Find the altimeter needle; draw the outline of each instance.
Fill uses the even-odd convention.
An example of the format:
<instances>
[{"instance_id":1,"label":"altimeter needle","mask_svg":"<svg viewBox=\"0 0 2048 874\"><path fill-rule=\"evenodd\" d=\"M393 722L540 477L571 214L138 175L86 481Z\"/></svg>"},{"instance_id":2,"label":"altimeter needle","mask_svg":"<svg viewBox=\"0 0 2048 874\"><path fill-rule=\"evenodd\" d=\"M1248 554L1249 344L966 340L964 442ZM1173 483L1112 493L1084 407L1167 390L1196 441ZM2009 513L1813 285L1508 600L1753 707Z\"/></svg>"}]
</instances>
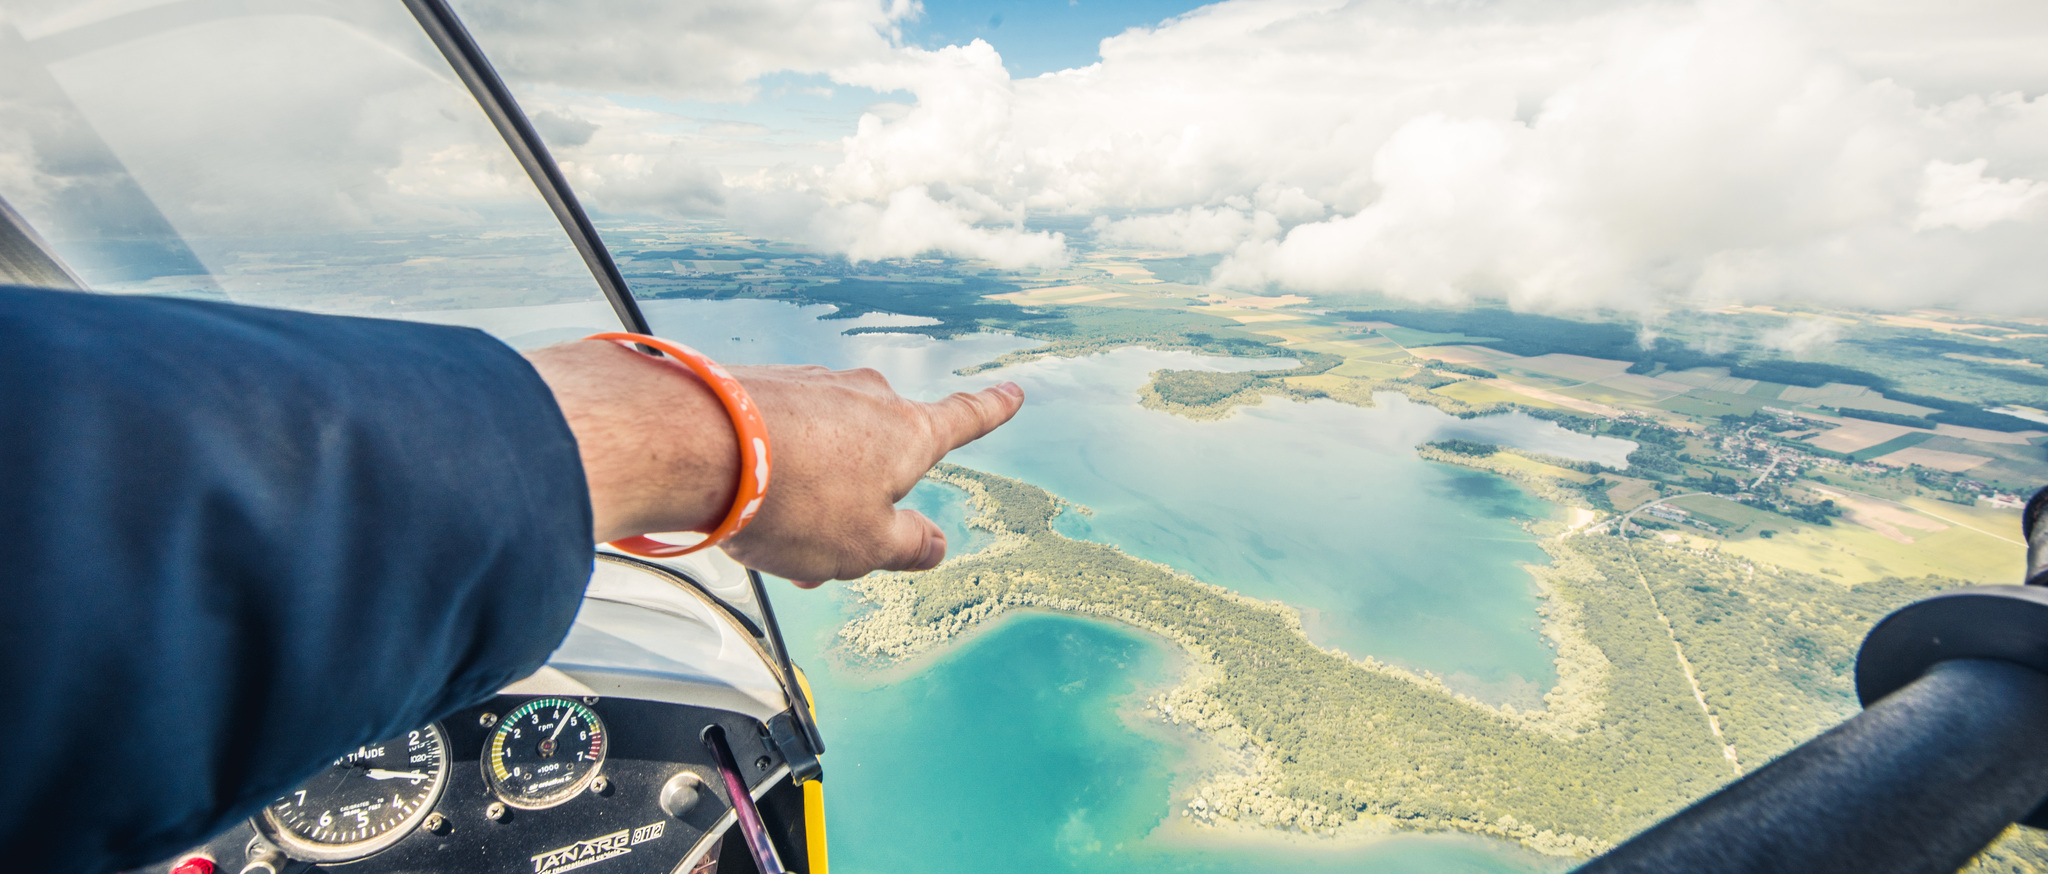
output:
<instances>
[{"instance_id":1,"label":"altimeter needle","mask_svg":"<svg viewBox=\"0 0 2048 874\"><path fill-rule=\"evenodd\" d=\"M396 771L372 768L365 771L367 777L378 780L401 779L416 782L429 778L427 774L416 771Z\"/></svg>"}]
</instances>

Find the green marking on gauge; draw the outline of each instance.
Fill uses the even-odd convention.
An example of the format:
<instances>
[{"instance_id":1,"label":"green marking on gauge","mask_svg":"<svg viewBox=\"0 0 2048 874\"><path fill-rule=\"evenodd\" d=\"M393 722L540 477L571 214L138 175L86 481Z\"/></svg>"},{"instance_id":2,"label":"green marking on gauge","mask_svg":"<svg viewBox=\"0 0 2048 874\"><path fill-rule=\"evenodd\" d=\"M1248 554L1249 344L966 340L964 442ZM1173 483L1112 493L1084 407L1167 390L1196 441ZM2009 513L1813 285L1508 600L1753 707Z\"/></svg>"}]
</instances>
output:
<instances>
[{"instance_id":1,"label":"green marking on gauge","mask_svg":"<svg viewBox=\"0 0 2048 874\"><path fill-rule=\"evenodd\" d=\"M569 698L545 697L527 701L507 714L493 729L482 766L493 793L509 805L529 809L550 808L568 801L588 786L602 767L608 743L601 719L587 704Z\"/></svg>"}]
</instances>

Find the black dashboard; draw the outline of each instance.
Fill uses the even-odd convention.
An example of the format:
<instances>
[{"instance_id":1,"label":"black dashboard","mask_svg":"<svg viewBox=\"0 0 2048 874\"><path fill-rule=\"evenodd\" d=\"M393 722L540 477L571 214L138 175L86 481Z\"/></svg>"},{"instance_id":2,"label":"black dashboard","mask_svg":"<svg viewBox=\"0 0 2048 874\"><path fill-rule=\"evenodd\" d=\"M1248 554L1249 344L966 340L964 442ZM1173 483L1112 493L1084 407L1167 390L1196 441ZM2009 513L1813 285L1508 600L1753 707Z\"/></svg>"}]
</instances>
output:
<instances>
[{"instance_id":1,"label":"black dashboard","mask_svg":"<svg viewBox=\"0 0 2048 874\"><path fill-rule=\"evenodd\" d=\"M547 874L589 868L600 874L744 874L757 870L739 837L729 791L704 737L721 732L782 860L798 863L806 853L803 796L767 727L752 717L724 710L621 698L503 695L401 737L354 751L253 818L197 849L143 870L152 874L355 872L363 874L431 874L435 872L513 872Z\"/></svg>"}]
</instances>

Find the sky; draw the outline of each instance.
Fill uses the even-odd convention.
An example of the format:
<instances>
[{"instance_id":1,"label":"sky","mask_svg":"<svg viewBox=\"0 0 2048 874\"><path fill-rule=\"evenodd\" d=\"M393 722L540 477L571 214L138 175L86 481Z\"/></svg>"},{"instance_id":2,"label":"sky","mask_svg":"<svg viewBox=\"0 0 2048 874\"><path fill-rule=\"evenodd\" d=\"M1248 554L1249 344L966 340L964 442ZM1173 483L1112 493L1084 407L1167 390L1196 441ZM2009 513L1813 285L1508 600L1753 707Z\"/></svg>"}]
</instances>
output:
<instances>
[{"instance_id":1,"label":"sky","mask_svg":"<svg viewBox=\"0 0 2048 874\"><path fill-rule=\"evenodd\" d=\"M923 3L920 13L903 24L904 44L930 49L967 44L978 38L996 47L1011 78L1028 78L1065 69L1085 67L1098 61L1099 42L1135 27L1149 27L1203 5L1185 0L984 0L936 0Z\"/></svg>"},{"instance_id":2,"label":"sky","mask_svg":"<svg viewBox=\"0 0 2048 874\"><path fill-rule=\"evenodd\" d=\"M1219 258L1210 282L1230 290L1388 296L1438 304L1494 299L1531 311L1636 310L1781 301L1880 307L1954 306L2012 312L2048 312L2048 100L2048 4L2027 0L1234 0L1211 4L1074 0L457 0L457 7L520 97L588 205L607 214L719 219L754 234L792 239L860 261L944 255L1021 268L1065 264L1099 243ZM396 205L517 187L518 169L452 132L448 93L364 73L314 82L326 90L375 88L398 122L245 108L252 98L219 101L214 113L265 137L327 138L331 174L352 193L334 214L388 222ZM0 142L0 189L24 191L51 162L6 157L34 147ZM257 209L267 190L319 183L297 177L275 186L252 181L206 215ZM220 57L288 51L222 23ZM50 0L49 21L159 0ZM58 76L75 97L114 56L101 53ZM118 147L121 127L177 94L95 119ZM16 25L31 40L59 26L17 14ZM178 60L140 46L121 57ZM333 64L369 62L339 51Z\"/></svg>"},{"instance_id":3,"label":"sky","mask_svg":"<svg viewBox=\"0 0 2048 874\"><path fill-rule=\"evenodd\" d=\"M1792 300L1891 307L1938 305L2037 311L2048 247L2048 3L1888 0L1229 0L1209 6L1050 2L863 3L856 0L776 0L789 20L819 15L847 26L817 29L816 48L738 41L682 81L641 70L554 79L515 61L531 100L592 119L630 107L671 118L722 119L731 135L696 151L708 188L699 200L741 225L867 260L946 254L1020 267L1070 260L1081 241L1033 227L1047 216L1089 219L1095 239L1162 251L1221 256L1212 282L1228 288L1336 295L1378 293L1430 303L1493 299L1540 312ZM649 123L619 116L562 157L584 169L600 206L610 197L606 129L622 137ZM492 21L480 33L518 40Z\"/></svg>"}]
</instances>

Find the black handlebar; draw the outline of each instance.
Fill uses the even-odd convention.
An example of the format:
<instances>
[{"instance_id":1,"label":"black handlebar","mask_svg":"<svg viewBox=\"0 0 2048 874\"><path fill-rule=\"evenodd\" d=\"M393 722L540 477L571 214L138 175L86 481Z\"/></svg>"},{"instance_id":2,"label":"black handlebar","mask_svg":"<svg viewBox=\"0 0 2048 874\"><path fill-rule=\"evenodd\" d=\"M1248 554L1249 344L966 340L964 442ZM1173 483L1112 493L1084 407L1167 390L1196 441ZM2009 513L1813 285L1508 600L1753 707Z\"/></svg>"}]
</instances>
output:
<instances>
[{"instance_id":1,"label":"black handlebar","mask_svg":"<svg viewBox=\"0 0 2048 874\"><path fill-rule=\"evenodd\" d=\"M1969 659L1944 662L1861 714L1649 830L1579 870L1588 874L1707 872L1953 872L2048 796L2048 743L2042 743L2041 726L2048 725L2048 674L2000 661Z\"/></svg>"},{"instance_id":2,"label":"black handlebar","mask_svg":"<svg viewBox=\"0 0 2048 874\"><path fill-rule=\"evenodd\" d=\"M2048 525L2036 524L2048 509L2048 488L2032 498L2023 519L2029 545L2027 586L1979 586L1939 594L1899 609L1874 627L1857 655L1856 682L1865 711L1579 868L1582 874L1710 872L1775 872L1881 874L1954 872L2015 822L2048 828L2048 732L2048 536Z\"/></svg>"}]
</instances>

